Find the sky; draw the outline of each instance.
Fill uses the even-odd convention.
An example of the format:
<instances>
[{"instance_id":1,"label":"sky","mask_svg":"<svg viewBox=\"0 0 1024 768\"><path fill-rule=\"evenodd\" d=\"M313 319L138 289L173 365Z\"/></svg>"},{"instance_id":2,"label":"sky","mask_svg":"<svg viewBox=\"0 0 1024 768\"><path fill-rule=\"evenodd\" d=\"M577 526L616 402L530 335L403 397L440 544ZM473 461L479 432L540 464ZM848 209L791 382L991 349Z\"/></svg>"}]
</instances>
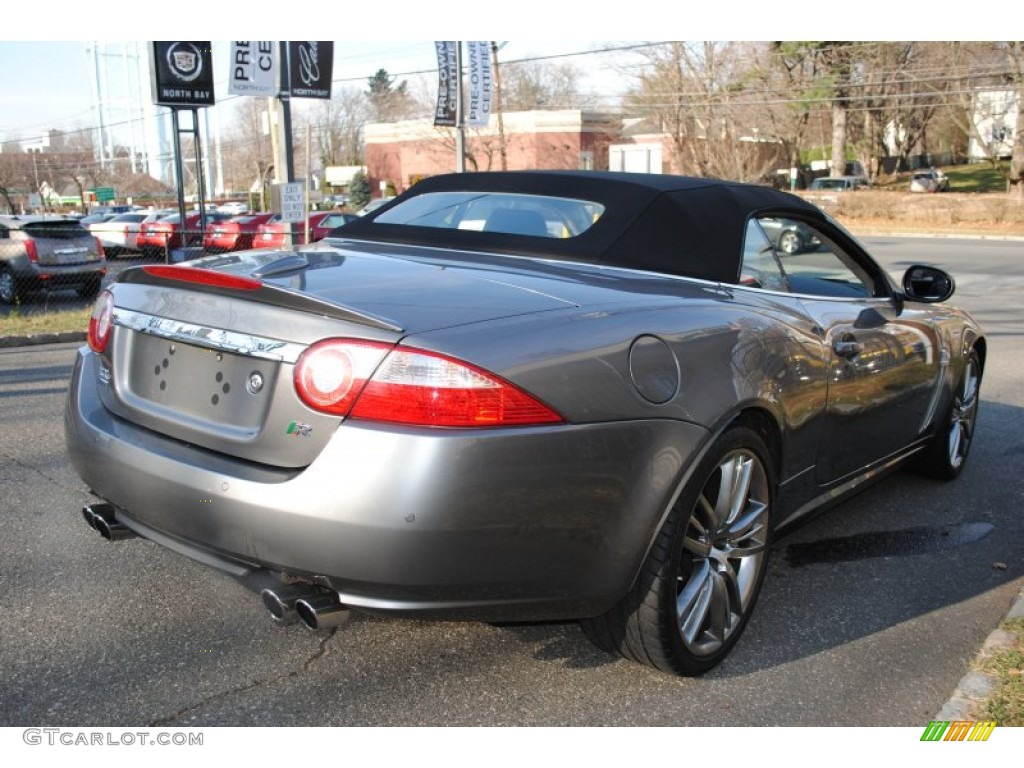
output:
<instances>
[{"instance_id":1,"label":"sky","mask_svg":"<svg viewBox=\"0 0 1024 768\"><path fill-rule=\"evenodd\" d=\"M18 73L0 80L0 94L4 108L0 112L0 140L36 138L50 128L65 131L92 125L92 97L88 75L87 48L94 43L83 41L0 41L0 73ZM432 40L416 41L335 41L333 88L354 88L365 90L368 78L381 68L413 83L436 81L436 57ZM504 41L498 57L505 60L588 52L601 47L624 45L614 41L569 41ZM583 56L566 58L581 68L584 74L583 91L621 90L625 81L611 66L615 56ZM229 103L227 88L230 46L228 41L214 41L215 92L218 103ZM116 59L110 70L118 74Z\"/></svg>"},{"instance_id":2,"label":"sky","mask_svg":"<svg viewBox=\"0 0 1024 768\"><path fill-rule=\"evenodd\" d=\"M112 41L137 39L151 21L162 39L212 38L215 52L222 51L215 87L218 101L227 96L227 42L217 43L218 38L239 37L299 39L314 30L349 39L335 40L334 85L364 87L367 79L380 67L395 75L436 69L432 40L510 37L500 55L505 60L579 52L644 40L679 39L745 40L774 39L819 39L839 30L850 39L991 39L992 26L966 13L943 21L924 20L917 9L878 0L859 0L837 25L821 0L776 0L767 6L754 0L732 0L727 4L691 2L655 3L642 7L571 0L528 0L451 4L406 0L315 6L307 4L295 13L282 0L249 0L243 5L206 0L180 9L203 8L201 26L189 12L148 14L136 0L106 0L100 5L84 5L78 0L47 0L45 24L38 24L38 6L24 3L5 9L0 41L0 139L36 138L49 128L64 130L91 125L91 98L84 38ZM612 70L610 58L593 56L567 59L584 71L583 90L604 93L623 88L623 77ZM3 40L2 36L24 28L45 30L48 41Z\"/></svg>"}]
</instances>

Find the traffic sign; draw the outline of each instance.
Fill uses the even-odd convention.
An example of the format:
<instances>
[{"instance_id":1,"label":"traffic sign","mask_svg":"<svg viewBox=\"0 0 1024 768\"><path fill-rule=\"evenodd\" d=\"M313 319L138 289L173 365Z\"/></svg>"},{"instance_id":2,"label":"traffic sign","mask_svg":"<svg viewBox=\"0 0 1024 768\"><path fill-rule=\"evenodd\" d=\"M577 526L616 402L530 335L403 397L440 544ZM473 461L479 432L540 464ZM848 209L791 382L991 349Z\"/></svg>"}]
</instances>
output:
<instances>
[{"instance_id":1,"label":"traffic sign","mask_svg":"<svg viewBox=\"0 0 1024 768\"><path fill-rule=\"evenodd\" d=\"M97 188L90 188L88 191L93 193L97 202L111 202L115 200L115 191L113 187L99 187Z\"/></svg>"},{"instance_id":2,"label":"traffic sign","mask_svg":"<svg viewBox=\"0 0 1024 768\"><path fill-rule=\"evenodd\" d=\"M281 218L284 222L299 222L305 219L304 182L292 182L276 185L280 191Z\"/></svg>"}]
</instances>

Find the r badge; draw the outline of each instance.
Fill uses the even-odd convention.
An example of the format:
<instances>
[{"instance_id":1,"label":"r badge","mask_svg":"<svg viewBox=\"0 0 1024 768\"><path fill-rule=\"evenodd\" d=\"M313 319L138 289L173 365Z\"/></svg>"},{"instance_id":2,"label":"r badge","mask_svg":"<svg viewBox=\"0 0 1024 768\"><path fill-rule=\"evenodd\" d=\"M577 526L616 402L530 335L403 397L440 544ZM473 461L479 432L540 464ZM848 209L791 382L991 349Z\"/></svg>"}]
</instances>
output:
<instances>
[{"instance_id":1,"label":"r badge","mask_svg":"<svg viewBox=\"0 0 1024 768\"><path fill-rule=\"evenodd\" d=\"M286 434L295 436L310 437L313 427L314 426L296 421L292 421L286 429Z\"/></svg>"}]
</instances>

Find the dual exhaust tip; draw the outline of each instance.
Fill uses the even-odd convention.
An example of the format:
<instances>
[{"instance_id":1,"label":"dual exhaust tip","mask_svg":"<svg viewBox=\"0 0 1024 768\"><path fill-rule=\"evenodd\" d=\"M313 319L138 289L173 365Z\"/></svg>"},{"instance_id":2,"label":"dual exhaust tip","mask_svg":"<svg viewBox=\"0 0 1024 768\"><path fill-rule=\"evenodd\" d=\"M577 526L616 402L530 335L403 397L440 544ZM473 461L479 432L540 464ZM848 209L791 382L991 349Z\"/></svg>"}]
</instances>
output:
<instances>
[{"instance_id":1,"label":"dual exhaust tip","mask_svg":"<svg viewBox=\"0 0 1024 768\"><path fill-rule=\"evenodd\" d=\"M276 623L284 625L301 622L311 630L326 629L340 626L348 621L352 611L340 602L337 593L327 587L306 583L296 583L263 590L261 594L263 603ZM108 541L116 541L137 537L136 533L117 520L115 509L110 503L101 502L87 505L82 508L83 517L88 525Z\"/></svg>"},{"instance_id":2,"label":"dual exhaust tip","mask_svg":"<svg viewBox=\"0 0 1024 768\"><path fill-rule=\"evenodd\" d=\"M340 602L336 592L326 587L305 583L298 583L264 589L261 594L263 603L276 623L284 625L291 624L301 621L310 630L326 629L340 626L348 621L352 611Z\"/></svg>"},{"instance_id":3,"label":"dual exhaust tip","mask_svg":"<svg viewBox=\"0 0 1024 768\"><path fill-rule=\"evenodd\" d=\"M122 523L117 520L114 508L111 504L103 502L87 505L82 508L82 514L87 524L93 529L100 533L103 538L109 541L115 541L137 537L134 532Z\"/></svg>"}]
</instances>

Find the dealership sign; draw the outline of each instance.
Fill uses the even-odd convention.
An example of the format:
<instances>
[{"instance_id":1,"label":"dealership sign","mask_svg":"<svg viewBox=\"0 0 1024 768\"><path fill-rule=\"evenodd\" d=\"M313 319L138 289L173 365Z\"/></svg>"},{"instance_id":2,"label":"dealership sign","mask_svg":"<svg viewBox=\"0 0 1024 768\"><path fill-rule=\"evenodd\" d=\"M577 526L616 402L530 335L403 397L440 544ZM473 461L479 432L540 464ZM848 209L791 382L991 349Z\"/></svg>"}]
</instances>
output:
<instances>
[{"instance_id":1,"label":"dealership sign","mask_svg":"<svg viewBox=\"0 0 1024 768\"><path fill-rule=\"evenodd\" d=\"M490 44L486 41L468 41L467 45L469 64L469 74L468 103L466 113L466 122L467 126L482 127L488 125L491 111L493 95L492 63L490 51Z\"/></svg>"},{"instance_id":2,"label":"dealership sign","mask_svg":"<svg viewBox=\"0 0 1024 768\"><path fill-rule=\"evenodd\" d=\"M331 82L333 74L333 41L299 41L288 43L289 55L290 94L295 97L330 99L331 93Z\"/></svg>"},{"instance_id":3,"label":"dealership sign","mask_svg":"<svg viewBox=\"0 0 1024 768\"><path fill-rule=\"evenodd\" d=\"M151 77L153 100L156 105L172 107L192 107L211 106L215 104L211 41L152 42Z\"/></svg>"},{"instance_id":4,"label":"dealership sign","mask_svg":"<svg viewBox=\"0 0 1024 768\"><path fill-rule=\"evenodd\" d=\"M457 105L458 79L456 60L456 41L435 41L435 47L438 65L438 94L435 112L434 125L452 127L456 125Z\"/></svg>"},{"instance_id":5,"label":"dealership sign","mask_svg":"<svg viewBox=\"0 0 1024 768\"><path fill-rule=\"evenodd\" d=\"M228 92L234 95L273 97L278 94L278 43L273 41L231 41L231 65Z\"/></svg>"}]
</instances>

